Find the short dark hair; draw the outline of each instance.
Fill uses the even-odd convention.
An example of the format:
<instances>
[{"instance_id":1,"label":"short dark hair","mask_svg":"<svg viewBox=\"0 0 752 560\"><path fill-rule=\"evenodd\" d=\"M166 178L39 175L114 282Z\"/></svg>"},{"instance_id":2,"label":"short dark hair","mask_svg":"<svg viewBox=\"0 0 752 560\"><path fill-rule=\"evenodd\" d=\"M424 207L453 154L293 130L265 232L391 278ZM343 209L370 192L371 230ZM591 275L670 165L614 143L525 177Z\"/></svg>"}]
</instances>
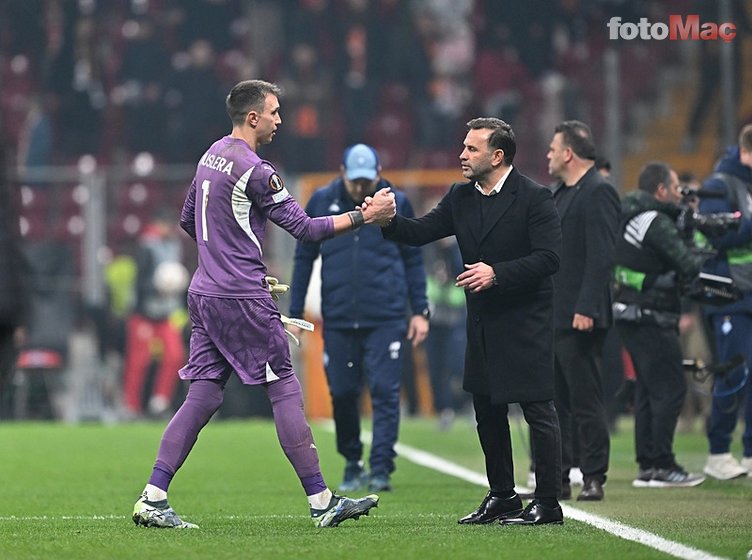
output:
<instances>
[{"instance_id":1,"label":"short dark hair","mask_svg":"<svg viewBox=\"0 0 752 560\"><path fill-rule=\"evenodd\" d=\"M555 127L555 134L561 132L563 143L568 147L579 157L583 159L596 160L596 150L592 132L589 126L581 121L573 120L569 120L561 123Z\"/></svg>"},{"instance_id":2,"label":"short dark hair","mask_svg":"<svg viewBox=\"0 0 752 560\"><path fill-rule=\"evenodd\" d=\"M260 80L248 80L240 82L233 87L226 98L226 110L233 124L242 124L249 111L254 110L260 111L263 110L266 97L270 94L277 96L281 95L281 89L278 85L268 82Z\"/></svg>"},{"instance_id":3,"label":"short dark hair","mask_svg":"<svg viewBox=\"0 0 752 560\"><path fill-rule=\"evenodd\" d=\"M481 117L470 120L467 124L468 130L485 129L493 130L488 140L489 146L494 149L501 149L504 153L503 163L508 166L512 164L516 151L516 141L514 132L511 126L503 120L493 117Z\"/></svg>"},{"instance_id":4,"label":"short dark hair","mask_svg":"<svg viewBox=\"0 0 752 560\"><path fill-rule=\"evenodd\" d=\"M739 136L739 146L747 152L752 152L752 124L748 124L741 129Z\"/></svg>"},{"instance_id":5,"label":"short dark hair","mask_svg":"<svg viewBox=\"0 0 752 560\"><path fill-rule=\"evenodd\" d=\"M656 161L648 163L644 166L640 173L638 181L638 189L654 195L657 190L659 185L662 184L668 186L671 180L671 169L669 165L663 162Z\"/></svg>"}]
</instances>

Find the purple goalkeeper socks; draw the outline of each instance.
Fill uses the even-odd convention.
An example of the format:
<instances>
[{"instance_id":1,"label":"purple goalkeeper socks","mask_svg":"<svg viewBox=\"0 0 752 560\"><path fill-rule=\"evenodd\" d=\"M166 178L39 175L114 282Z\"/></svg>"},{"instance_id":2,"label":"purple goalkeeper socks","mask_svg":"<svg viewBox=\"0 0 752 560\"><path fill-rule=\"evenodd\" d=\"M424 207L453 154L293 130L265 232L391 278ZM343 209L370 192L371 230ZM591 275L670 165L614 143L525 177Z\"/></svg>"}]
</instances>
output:
<instances>
[{"instance_id":1,"label":"purple goalkeeper socks","mask_svg":"<svg viewBox=\"0 0 752 560\"><path fill-rule=\"evenodd\" d=\"M307 496L315 495L327 489L326 485L320 470L318 454L311 431L304 414L302 391L298 380L293 374L266 385L267 393L272 404L274 419L279 441L285 453L299 478Z\"/></svg>"},{"instance_id":2,"label":"purple goalkeeper socks","mask_svg":"<svg viewBox=\"0 0 752 560\"><path fill-rule=\"evenodd\" d=\"M197 380L192 382L185 400L164 431L153 471L149 483L166 491L174 475L186 459L197 439L199 432L207 423L223 402L223 386L220 382L208 380Z\"/></svg>"}]
</instances>

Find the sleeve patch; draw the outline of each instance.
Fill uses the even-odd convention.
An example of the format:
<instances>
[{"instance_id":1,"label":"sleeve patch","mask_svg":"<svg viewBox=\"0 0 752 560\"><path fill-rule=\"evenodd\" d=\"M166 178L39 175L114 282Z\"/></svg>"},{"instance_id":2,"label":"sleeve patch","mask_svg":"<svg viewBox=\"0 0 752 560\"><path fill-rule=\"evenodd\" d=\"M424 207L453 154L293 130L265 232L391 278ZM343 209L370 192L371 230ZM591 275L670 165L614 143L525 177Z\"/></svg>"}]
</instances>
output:
<instances>
[{"instance_id":1,"label":"sleeve patch","mask_svg":"<svg viewBox=\"0 0 752 560\"><path fill-rule=\"evenodd\" d=\"M284 200L289 196L289 192L285 189L283 189L283 190L271 196L274 203L278 203Z\"/></svg>"},{"instance_id":2,"label":"sleeve patch","mask_svg":"<svg viewBox=\"0 0 752 560\"><path fill-rule=\"evenodd\" d=\"M282 178L276 173L274 173L269 176L269 187L272 191L276 193L281 192L284 188L284 184Z\"/></svg>"}]
</instances>

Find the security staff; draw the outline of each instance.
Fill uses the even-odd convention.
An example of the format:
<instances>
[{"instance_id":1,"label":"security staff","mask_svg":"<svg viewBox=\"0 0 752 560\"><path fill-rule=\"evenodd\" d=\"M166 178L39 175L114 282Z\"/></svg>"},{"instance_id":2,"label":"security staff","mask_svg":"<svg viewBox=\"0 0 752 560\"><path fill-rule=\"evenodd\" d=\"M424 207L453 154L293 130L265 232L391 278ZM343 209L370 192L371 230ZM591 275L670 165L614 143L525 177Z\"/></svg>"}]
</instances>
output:
<instances>
[{"instance_id":1,"label":"security staff","mask_svg":"<svg viewBox=\"0 0 752 560\"><path fill-rule=\"evenodd\" d=\"M635 444L639 473L632 485L636 487L661 487L696 486L704 481L704 477L686 472L675 460L673 449L674 432L687 389L682 367L682 357L678 333L678 324L681 311L680 286L682 281L691 279L699 273L704 257L692 253L684 242L676 225L676 220L681 210L677 203L681 200L677 173L663 162L652 162L645 166L639 177L638 189L623 199L619 238L617 238L615 275L616 285L614 312L618 332L634 363L636 371L635 408Z\"/></svg>"},{"instance_id":2,"label":"security staff","mask_svg":"<svg viewBox=\"0 0 752 560\"><path fill-rule=\"evenodd\" d=\"M400 387L405 337L416 347L424 340L429 330L429 318L425 271L420 250L384 240L378 225L369 225L337 238L314 242L299 242L296 249L291 292L290 316L303 317L305 299L315 260L321 255L321 304L322 308L325 370L332 401L338 452L347 460L340 492L353 492L366 485L372 492L390 491L399 426ZM312 217L354 210L377 191L392 186L382 175L377 151L364 144L357 144L345 150L339 176L313 194L305 210ZM360 435L360 397L364 379L368 386L373 408L373 435L369 460L370 475L362 462L363 446ZM411 203L402 191L394 191L398 214L412 217L414 213ZM408 307L412 316L407 322ZM301 334L294 327L293 334Z\"/></svg>"}]
</instances>

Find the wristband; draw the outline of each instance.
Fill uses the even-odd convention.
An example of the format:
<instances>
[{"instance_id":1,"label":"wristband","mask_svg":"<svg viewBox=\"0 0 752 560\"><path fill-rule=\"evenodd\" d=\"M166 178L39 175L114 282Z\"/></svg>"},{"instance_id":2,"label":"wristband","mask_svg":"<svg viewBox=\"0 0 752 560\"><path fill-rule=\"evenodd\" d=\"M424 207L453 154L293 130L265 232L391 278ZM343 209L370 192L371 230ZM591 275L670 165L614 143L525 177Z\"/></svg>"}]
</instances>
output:
<instances>
[{"instance_id":1,"label":"wristband","mask_svg":"<svg viewBox=\"0 0 752 560\"><path fill-rule=\"evenodd\" d=\"M347 214L351 221L352 229L357 229L365 224L365 219L361 210L354 210L347 213Z\"/></svg>"}]
</instances>

